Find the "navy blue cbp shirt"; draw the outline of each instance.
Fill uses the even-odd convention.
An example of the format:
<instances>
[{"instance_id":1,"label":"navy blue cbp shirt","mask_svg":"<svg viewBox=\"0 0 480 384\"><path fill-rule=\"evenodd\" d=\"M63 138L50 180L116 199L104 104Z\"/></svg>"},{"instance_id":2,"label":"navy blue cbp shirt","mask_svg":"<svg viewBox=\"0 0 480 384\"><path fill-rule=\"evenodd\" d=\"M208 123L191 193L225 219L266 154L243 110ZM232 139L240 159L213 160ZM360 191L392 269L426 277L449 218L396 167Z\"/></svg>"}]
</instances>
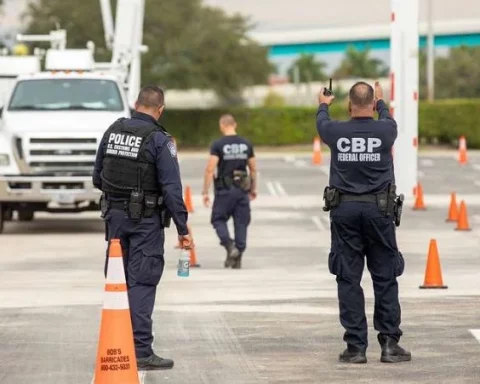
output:
<instances>
[{"instance_id":1,"label":"navy blue cbp shirt","mask_svg":"<svg viewBox=\"0 0 480 384\"><path fill-rule=\"evenodd\" d=\"M158 184L163 186L163 196L165 205L171 214L179 235L188 235L187 225L188 213L184 204L183 197L183 190L181 182L180 173L175 146L170 138L164 133L159 131L153 134L153 140L150 141L145 149L147 154L156 164ZM106 138L104 134L98 149L93 174L93 183L96 188L101 189L102 182L100 175L102 169L105 147L106 149ZM158 125L154 118L147 114L134 112L129 120L129 126L135 126L135 122L148 122Z\"/></svg>"},{"instance_id":2,"label":"navy blue cbp shirt","mask_svg":"<svg viewBox=\"0 0 480 384\"><path fill-rule=\"evenodd\" d=\"M355 118L342 122L330 120L327 104L320 104L317 114L317 130L322 140L327 144L331 151L330 179L329 183L330 187L336 188L345 193L354 194L369 194L384 191L389 183L395 183L392 148L397 137L397 124L390 114L384 100L379 100L376 107L379 114L379 119L367 118Z\"/></svg>"}]
</instances>

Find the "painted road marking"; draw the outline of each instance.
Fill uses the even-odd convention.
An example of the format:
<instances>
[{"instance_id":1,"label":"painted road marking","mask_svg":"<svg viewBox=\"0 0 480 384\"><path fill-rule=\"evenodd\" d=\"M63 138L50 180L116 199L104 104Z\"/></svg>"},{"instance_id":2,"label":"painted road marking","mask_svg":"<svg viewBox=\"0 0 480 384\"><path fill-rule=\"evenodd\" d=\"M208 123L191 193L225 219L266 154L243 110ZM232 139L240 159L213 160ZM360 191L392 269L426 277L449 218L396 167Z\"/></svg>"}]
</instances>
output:
<instances>
[{"instance_id":1,"label":"painted road marking","mask_svg":"<svg viewBox=\"0 0 480 384\"><path fill-rule=\"evenodd\" d=\"M286 156L284 157L284 161L288 163L292 163L295 162L295 156L293 156L289 155L291 156Z\"/></svg>"},{"instance_id":2,"label":"painted road marking","mask_svg":"<svg viewBox=\"0 0 480 384\"><path fill-rule=\"evenodd\" d=\"M475 170L480 171L480 164L473 164L472 166Z\"/></svg>"},{"instance_id":3,"label":"painted road marking","mask_svg":"<svg viewBox=\"0 0 480 384\"><path fill-rule=\"evenodd\" d=\"M276 191L272 182L266 182L267 187L271 195L276 196L278 196Z\"/></svg>"},{"instance_id":4,"label":"painted road marking","mask_svg":"<svg viewBox=\"0 0 480 384\"><path fill-rule=\"evenodd\" d=\"M421 165L427 167L433 167L434 165L434 161L432 159L428 159L429 158L425 159L421 159L420 162Z\"/></svg>"},{"instance_id":5,"label":"painted road marking","mask_svg":"<svg viewBox=\"0 0 480 384\"><path fill-rule=\"evenodd\" d=\"M475 186L480 187L480 180L475 180L474 182Z\"/></svg>"},{"instance_id":6,"label":"painted road marking","mask_svg":"<svg viewBox=\"0 0 480 384\"><path fill-rule=\"evenodd\" d=\"M318 216L315 216L311 217L312 221L317 227L319 229L322 231L326 230L325 226L324 225Z\"/></svg>"},{"instance_id":7,"label":"painted road marking","mask_svg":"<svg viewBox=\"0 0 480 384\"><path fill-rule=\"evenodd\" d=\"M281 184L281 183L277 181L273 183L276 188L279 196L283 196L285 197L289 195L287 193Z\"/></svg>"},{"instance_id":8,"label":"painted road marking","mask_svg":"<svg viewBox=\"0 0 480 384\"><path fill-rule=\"evenodd\" d=\"M480 329L471 329L469 330L472 334L477 340L480 344Z\"/></svg>"},{"instance_id":9,"label":"painted road marking","mask_svg":"<svg viewBox=\"0 0 480 384\"><path fill-rule=\"evenodd\" d=\"M304 168L308 166L307 162L304 160L295 160L295 162L294 163L296 167Z\"/></svg>"}]
</instances>

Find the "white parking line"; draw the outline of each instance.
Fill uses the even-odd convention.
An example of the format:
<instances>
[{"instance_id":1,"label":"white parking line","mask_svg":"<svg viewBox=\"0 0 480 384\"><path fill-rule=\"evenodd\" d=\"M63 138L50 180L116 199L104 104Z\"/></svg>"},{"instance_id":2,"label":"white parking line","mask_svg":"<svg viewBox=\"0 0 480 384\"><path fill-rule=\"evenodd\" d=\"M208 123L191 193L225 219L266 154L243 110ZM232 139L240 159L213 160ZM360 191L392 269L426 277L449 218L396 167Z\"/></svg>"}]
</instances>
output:
<instances>
[{"instance_id":1,"label":"white parking line","mask_svg":"<svg viewBox=\"0 0 480 384\"><path fill-rule=\"evenodd\" d=\"M480 344L480 329L471 329L469 330L472 334L477 340Z\"/></svg>"},{"instance_id":2,"label":"white parking line","mask_svg":"<svg viewBox=\"0 0 480 384\"><path fill-rule=\"evenodd\" d=\"M266 182L266 185L271 195L276 196L278 196L276 189L275 190L274 186L272 182Z\"/></svg>"},{"instance_id":3,"label":"white parking line","mask_svg":"<svg viewBox=\"0 0 480 384\"><path fill-rule=\"evenodd\" d=\"M308 166L307 162L304 160L295 160L294 165L297 167L303 168Z\"/></svg>"},{"instance_id":4,"label":"white parking line","mask_svg":"<svg viewBox=\"0 0 480 384\"><path fill-rule=\"evenodd\" d=\"M475 186L480 187L480 180L475 180L474 182Z\"/></svg>"},{"instance_id":5,"label":"white parking line","mask_svg":"<svg viewBox=\"0 0 480 384\"><path fill-rule=\"evenodd\" d=\"M285 162L290 163L295 162L295 156L285 156L284 159Z\"/></svg>"},{"instance_id":6,"label":"white parking line","mask_svg":"<svg viewBox=\"0 0 480 384\"><path fill-rule=\"evenodd\" d=\"M280 182L276 181L275 183L274 181L274 186L275 186L277 190L279 195L285 197L289 195L287 193L281 184Z\"/></svg>"},{"instance_id":7,"label":"white parking line","mask_svg":"<svg viewBox=\"0 0 480 384\"><path fill-rule=\"evenodd\" d=\"M475 170L480 171L480 164L473 164L472 166Z\"/></svg>"},{"instance_id":8,"label":"white parking line","mask_svg":"<svg viewBox=\"0 0 480 384\"><path fill-rule=\"evenodd\" d=\"M311 217L312 221L317 227L319 229L322 231L326 230L326 229L322 222L318 216L315 216Z\"/></svg>"},{"instance_id":9,"label":"white parking line","mask_svg":"<svg viewBox=\"0 0 480 384\"><path fill-rule=\"evenodd\" d=\"M429 158L425 159L421 159L420 162L421 165L427 167L433 167L434 165L434 161L432 159L428 159Z\"/></svg>"}]
</instances>

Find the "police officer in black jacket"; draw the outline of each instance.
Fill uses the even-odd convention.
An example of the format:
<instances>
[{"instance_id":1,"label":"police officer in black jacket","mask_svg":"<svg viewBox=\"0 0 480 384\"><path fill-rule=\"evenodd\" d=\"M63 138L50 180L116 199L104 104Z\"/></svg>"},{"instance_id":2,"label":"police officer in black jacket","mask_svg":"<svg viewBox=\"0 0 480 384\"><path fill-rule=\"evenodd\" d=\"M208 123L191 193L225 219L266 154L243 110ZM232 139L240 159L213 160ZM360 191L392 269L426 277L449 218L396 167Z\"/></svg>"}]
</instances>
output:
<instances>
[{"instance_id":1,"label":"police officer in black jacket","mask_svg":"<svg viewBox=\"0 0 480 384\"><path fill-rule=\"evenodd\" d=\"M242 258L247 246L247 230L251 220L250 201L256 199L256 160L252 143L237 134L237 124L231 113L220 116L219 125L223 136L211 144L210 155L204 174L203 201L206 207L210 206L209 192L210 184L214 181L214 201L212 209L211 222L216 232L221 244L227 251L227 256L224 264L225 268L240 269ZM228 220L232 217L234 224L234 239L231 238L227 225ZM217 168L217 173L215 178L215 168Z\"/></svg>"},{"instance_id":2,"label":"police officer in black jacket","mask_svg":"<svg viewBox=\"0 0 480 384\"><path fill-rule=\"evenodd\" d=\"M360 284L366 256L367 266L371 274L375 297L374 324L382 350L381 361L393 363L411 360L411 354L398 345L402 332L399 327L401 320L401 310L399 302L397 277L403 273L404 260L397 246L394 220L399 225L401 199L396 194L392 149L397 136L397 124L391 116L383 99L383 91L377 81L374 90L368 83L358 82L350 89L349 111L351 119L344 122L332 121L329 116L329 106L335 98L324 89L319 96L319 108L317 114L317 129L320 136L331 150L330 180L324 194L326 212L330 210L332 243L328 261L330 273L336 275L341 323L345 329L344 340L348 347L340 356L340 361L351 363L367 363L366 350L368 345L367 324L363 291ZM375 109L379 115L379 120L374 120Z\"/></svg>"},{"instance_id":3,"label":"police officer in black jacket","mask_svg":"<svg viewBox=\"0 0 480 384\"><path fill-rule=\"evenodd\" d=\"M175 146L171 137L157 122L164 110L164 94L161 88L154 86L146 86L140 91L132 119L120 119L114 122L105 133L98 149L93 175L93 184L103 192L101 201L102 215L106 224L106 239L119 238L122 245L138 369L145 370L173 368L173 360L160 358L153 352L152 315L156 293L156 288L164 271L164 228L169 226L171 218L175 223L181 248L188 249L193 247L187 228L188 215L183 199L180 175Z\"/></svg>"}]
</instances>

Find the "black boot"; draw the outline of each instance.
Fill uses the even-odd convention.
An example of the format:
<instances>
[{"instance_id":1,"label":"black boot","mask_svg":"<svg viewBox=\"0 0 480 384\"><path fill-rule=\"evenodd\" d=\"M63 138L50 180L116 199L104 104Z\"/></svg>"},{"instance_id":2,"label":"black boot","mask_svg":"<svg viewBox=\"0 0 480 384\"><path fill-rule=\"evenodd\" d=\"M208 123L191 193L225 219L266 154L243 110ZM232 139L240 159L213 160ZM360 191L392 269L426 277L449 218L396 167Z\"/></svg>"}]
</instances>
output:
<instances>
[{"instance_id":1,"label":"black boot","mask_svg":"<svg viewBox=\"0 0 480 384\"><path fill-rule=\"evenodd\" d=\"M225 247L227 251L227 255L226 259L224 263L225 268L228 268L233 266L236 260L239 256L240 255L240 251L236 248L234 242L231 240Z\"/></svg>"},{"instance_id":2,"label":"black boot","mask_svg":"<svg viewBox=\"0 0 480 384\"><path fill-rule=\"evenodd\" d=\"M243 253L239 253L241 254L236 258L232 267L232 269L241 269L241 265Z\"/></svg>"},{"instance_id":3,"label":"black boot","mask_svg":"<svg viewBox=\"0 0 480 384\"><path fill-rule=\"evenodd\" d=\"M165 359L158 356L154 354L146 358L137 358L137 367L139 371L142 370L146 371L147 370L160 370L171 369L174 365L173 360L169 359Z\"/></svg>"},{"instance_id":4,"label":"black boot","mask_svg":"<svg viewBox=\"0 0 480 384\"><path fill-rule=\"evenodd\" d=\"M407 351L398 345L398 341L392 337L378 334L378 340L382 349L381 358L381 362L388 363L396 363L403 362L411 360L411 353Z\"/></svg>"},{"instance_id":5,"label":"black boot","mask_svg":"<svg viewBox=\"0 0 480 384\"><path fill-rule=\"evenodd\" d=\"M348 345L347 349L341 354L339 356L339 360L340 362L356 364L362 364L367 363L367 360L365 351L363 351L351 345Z\"/></svg>"}]
</instances>

